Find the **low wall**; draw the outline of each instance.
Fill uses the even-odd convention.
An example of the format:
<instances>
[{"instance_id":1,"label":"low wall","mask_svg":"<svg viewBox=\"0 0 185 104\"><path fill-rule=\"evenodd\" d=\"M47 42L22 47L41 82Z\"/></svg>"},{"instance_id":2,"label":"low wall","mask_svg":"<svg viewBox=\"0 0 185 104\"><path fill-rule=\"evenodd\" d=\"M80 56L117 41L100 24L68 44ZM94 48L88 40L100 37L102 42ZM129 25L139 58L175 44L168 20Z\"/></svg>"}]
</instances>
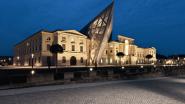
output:
<instances>
[{"instance_id":1,"label":"low wall","mask_svg":"<svg viewBox=\"0 0 185 104\"><path fill-rule=\"evenodd\" d=\"M31 75L27 76L26 84L27 83L37 83L50 82L54 81L54 74L50 74L48 73L46 74L41 74Z\"/></svg>"},{"instance_id":2,"label":"low wall","mask_svg":"<svg viewBox=\"0 0 185 104\"><path fill-rule=\"evenodd\" d=\"M13 70L0 70L0 85L6 85L25 84L25 83L32 84L36 84L37 85L45 83L45 84L61 82L65 83L80 82L89 82L105 80L116 80L120 79L137 78L151 77L166 76L178 76L185 75L185 66L159 66L155 67L153 66L143 66L145 67L137 66L127 66L123 68L117 67L108 67L94 68L92 72L89 68L62 68L56 69L58 70L53 69L47 70L49 69L34 69L34 73L30 72L33 70L29 69L23 69L17 70L19 69Z\"/></svg>"}]
</instances>

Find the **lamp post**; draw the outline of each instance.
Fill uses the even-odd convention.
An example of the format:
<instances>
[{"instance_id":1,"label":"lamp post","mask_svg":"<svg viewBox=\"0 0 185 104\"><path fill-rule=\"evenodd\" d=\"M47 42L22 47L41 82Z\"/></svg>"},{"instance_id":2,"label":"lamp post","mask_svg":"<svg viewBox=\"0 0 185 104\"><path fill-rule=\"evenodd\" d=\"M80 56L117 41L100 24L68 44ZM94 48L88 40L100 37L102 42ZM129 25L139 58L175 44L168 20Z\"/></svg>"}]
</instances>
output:
<instances>
[{"instance_id":1,"label":"lamp post","mask_svg":"<svg viewBox=\"0 0 185 104\"><path fill-rule=\"evenodd\" d=\"M31 54L32 64L32 70L33 68L33 62L34 54Z\"/></svg>"}]
</instances>

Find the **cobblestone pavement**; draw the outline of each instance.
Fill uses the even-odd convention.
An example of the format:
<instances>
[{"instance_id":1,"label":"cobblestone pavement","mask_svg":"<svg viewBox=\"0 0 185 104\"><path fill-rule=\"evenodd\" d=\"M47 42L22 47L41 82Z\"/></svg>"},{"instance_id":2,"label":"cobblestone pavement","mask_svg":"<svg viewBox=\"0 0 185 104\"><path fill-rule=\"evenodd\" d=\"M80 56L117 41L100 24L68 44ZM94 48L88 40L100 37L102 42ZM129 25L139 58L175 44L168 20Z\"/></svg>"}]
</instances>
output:
<instances>
[{"instance_id":1,"label":"cobblestone pavement","mask_svg":"<svg viewBox=\"0 0 185 104\"><path fill-rule=\"evenodd\" d=\"M185 78L160 78L156 79L147 79L143 80L125 81L118 81L106 82L96 83L86 84L68 85L48 86L29 88L19 89L5 90L1 90L0 93L0 104L185 104Z\"/></svg>"}]
</instances>

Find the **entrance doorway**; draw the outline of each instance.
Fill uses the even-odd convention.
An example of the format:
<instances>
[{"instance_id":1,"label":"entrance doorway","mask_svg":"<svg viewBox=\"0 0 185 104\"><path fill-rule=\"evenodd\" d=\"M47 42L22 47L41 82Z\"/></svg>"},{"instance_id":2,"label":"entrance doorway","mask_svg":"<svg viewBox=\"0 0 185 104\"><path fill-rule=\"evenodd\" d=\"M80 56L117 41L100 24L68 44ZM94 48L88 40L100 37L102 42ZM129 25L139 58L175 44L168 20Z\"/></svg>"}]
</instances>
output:
<instances>
[{"instance_id":1,"label":"entrance doorway","mask_svg":"<svg viewBox=\"0 0 185 104\"><path fill-rule=\"evenodd\" d=\"M76 65L77 63L76 57L72 56L70 59L70 65Z\"/></svg>"}]
</instances>

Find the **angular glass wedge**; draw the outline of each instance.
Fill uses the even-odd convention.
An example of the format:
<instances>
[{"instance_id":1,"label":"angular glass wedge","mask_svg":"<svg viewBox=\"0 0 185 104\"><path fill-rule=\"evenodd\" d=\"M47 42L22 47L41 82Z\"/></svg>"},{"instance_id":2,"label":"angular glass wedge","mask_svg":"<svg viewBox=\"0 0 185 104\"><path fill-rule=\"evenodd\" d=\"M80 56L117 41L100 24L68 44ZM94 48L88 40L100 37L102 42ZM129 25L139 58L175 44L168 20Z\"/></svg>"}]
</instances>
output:
<instances>
[{"instance_id":1,"label":"angular glass wedge","mask_svg":"<svg viewBox=\"0 0 185 104\"><path fill-rule=\"evenodd\" d=\"M90 43L89 50L90 50L89 55L90 63L96 65L100 62L102 55L107 44L112 32L113 20L113 13L114 5L114 1L107 7L97 16L88 24L81 30L82 33L88 35L90 39Z\"/></svg>"}]
</instances>

